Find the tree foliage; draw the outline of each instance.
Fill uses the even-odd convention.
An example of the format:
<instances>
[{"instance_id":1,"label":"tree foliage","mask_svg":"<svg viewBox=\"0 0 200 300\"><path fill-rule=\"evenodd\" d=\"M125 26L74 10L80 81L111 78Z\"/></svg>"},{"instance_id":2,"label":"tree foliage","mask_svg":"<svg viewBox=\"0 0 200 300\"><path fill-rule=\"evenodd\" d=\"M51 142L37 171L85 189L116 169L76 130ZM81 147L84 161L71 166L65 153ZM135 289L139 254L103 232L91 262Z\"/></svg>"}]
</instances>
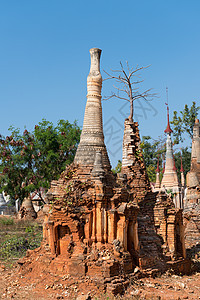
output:
<instances>
[{"instance_id":1,"label":"tree foliage","mask_svg":"<svg viewBox=\"0 0 200 300\"><path fill-rule=\"evenodd\" d=\"M113 173L116 174L121 172L122 162L121 160L118 160L118 162L115 168L113 169L112 170Z\"/></svg>"},{"instance_id":2,"label":"tree foliage","mask_svg":"<svg viewBox=\"0 0 200 300\"><path fill-rule=\"evenodd\" d=\"M71 125L68 121L60 120L55 127L52 123L44 119L35 126L34 130L31 132L25 129L22 135L19 129L15 129L14 127L10 127L10 136L5 137L1 136L0 141L0 157L2 172L0 177L1 191L3 190L10 195L12 199L20 199L20 202L33 191L37 191L39 197L42 201L41 188L42 186L46 191L49 187L50 183L53 179L58 179L60 174L64 170L66 165L72 162L79 142L81 129L80 129L75 122Z\"/></svg>"},{"instance_id":3,"label":"tree foliage","mask_svg":"<svg viewBox=\"0 0 200 300\"><path fill-rule=\"evenodd\" d=\"M195 121L196 117L197 118L199 110L200 110L200 106L196 106L196 102L193 102L192 106L189 108L187 104L185 106L183 110L178 113L179 112L175 111L173 113L173 119L170 123L173 125L173 129L174 143L177 144L184 141L184 135L185 133L189 135L190 138L192 138L193 134L193 128Z\"/></svg>"},{"instance_id":4,"label":"tree foliage","mask_svg":"<svg viewBox=\"0 0 200 300\"><path fill-rule=\"evenodd\" d=\"M145 160L146 166L150 165L151 164L155 166L155 168L157 164L157 160L158 156L162 156L165 153L166 149L165 141L164 137L158 137L157 141L153 139L149 136L143 136L142 139L140 146L141 147L143 151L143 155Z\"/></svg>"},{"instance_id":5,"label":"tree foliage","mask_svg":"<svg viewBox=\"0 0 200 300\"><path fill-rule=\"evenodd\" d=\"M189 147L183 147L185 148L181 148L181 151L175 152L174 156L175 162L176 167L179 180L181 179L181 175L180 171L181 165L181 158L182 156L182 161L184 170L184 174L186 177L187 171L188 173L190 169L191 157L191 153L188 148Z\"/></svg>"},{"instance_id":6,"label":"tree foliage","mask_svg":"<svg viewBox=\"0 0 200 300\"><path fill-rule=\"evenodd\" d=\"M149 179L151 182L155 182L156 178L156 171L158 159L159 159L159 164L161 171L163 162L164 154L166 150L165 140L163 137L159 137L157 140L153 140L150 136L144 136L142 137L141 146L140 144L142 151L143 149L143 155L146 166L147 172Z\"/></svg>"}]
</instances>

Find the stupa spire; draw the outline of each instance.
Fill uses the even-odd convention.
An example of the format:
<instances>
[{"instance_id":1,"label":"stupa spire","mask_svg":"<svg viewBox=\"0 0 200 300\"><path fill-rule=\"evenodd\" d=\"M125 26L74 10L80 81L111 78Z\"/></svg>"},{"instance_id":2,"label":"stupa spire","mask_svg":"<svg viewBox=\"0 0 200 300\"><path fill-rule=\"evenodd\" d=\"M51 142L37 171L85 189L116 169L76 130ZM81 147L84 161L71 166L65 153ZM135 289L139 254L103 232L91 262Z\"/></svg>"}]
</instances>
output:
<instances>
[{"instance_id":1,"label":"stupa spire","mask_svg":"<svg viewBox=\"0 0 200 300\"><path fill-rule=\"evenodd\" d=\"M168 88L166 88L167 96L167 103L165 103L167 106L167 127L165 131L163 131L167 134L166 147L166 157L165 168L163 174L162 183L161 181L161 186L165 186L166 189L171 189L178 188L179 184L178 179L176 168L173 153L173 148L172 144L171 133L173 132L170 126L169 115L168 96Z\"/></svg>"},{"instance_id":2,"label":"stupa spire","mask_svg":"<svg viewBox=\"0 0 200 300\"><path fill-rule=\"evenodd\" d=\"M184 170L182 160L182 155L181 158L181 166L180 170L181 174L181 183L182 187L185 187L185 181Z\"/></svg>"},{"instance_id":3,"label":"stupa spire","mask_svg":"<svg viewBox=\"0 0 200 300\"><path fill-rule=\"evenodd\" d=\"M160 173L159 162L159 156L158 154L157 165L156 173Z\"/></svg>"},{"instance_id":4,"label":"stupa spire","mask_svg":"<svg viewBox=\"0 0 200 300\"><path fill-rule=\"evenodd\" d=\"M170 126L169 117L169 107L167 104L167 127L164 132L167 133L171 134L173 132Z\"/></svg>"},{"instance_id":5,"label":"stupa spire","mask_svg":"<svg viewBox=\"0 0 200 300\"><path fill-rule=\"evenodd\" d=\"M74 162L85 166L89 166L93 167L95 159L96 152L100 151L102 154L102 163L104 168L110 169L110 164L106 148L104 142L102 118L101 94L102 82L102 77L100 71L100 62L101 50L97 48L91 48L90 51L91 61L90 72L87 78L87 100L83 125L80 141L75 157Z\"/></svg>"},{"instance_id":6,"label":"stupa spire","mask_svg":"<svg viewBox=\"0 0 200 300\"><path fill-rule=\"evenodd\" d=\"M170 126L169 116L169 112L168 97L168 87L166 87L166 93L167 99L167 103L165 103L167 106L167 127L164 132L167 133L171 134L173 132Z\"/></svg>"},{"instance_id":7,"label":"stupa spire","mask_svg":"<svg viewBox=\"0 0 200 300\"><path fill-rule=\"evenodd\" d=\"M200 126L199 119L196 119L195 122L193 129L192 149L191 158L191 171L195 170L196 168L196 163L200 164ZM194 162L195 160L195 164ZM199 175L198 176L199 178Z\"/></svg>"},{"instance_id":8,"label":"stupa spire","mask_svg":"<svg viewBox=\"0 0 200 300\"><path fill-rule=\"evenodd\" d=\"M164 175L165 169L165 162L163 162L163 168L162 172Z\"/></svg>"},{"instance_id":9,"label":"stupa spire","mask_svg":"<svg viewBox=\"0 0 200 300\"><path fill-rule=\"evenodd\" d=\"M157 166L156 173L156 177L155 190L159 190L160 188L160 175L159 160L159 156L158 154Z\"/></svg>"}]
</instances>

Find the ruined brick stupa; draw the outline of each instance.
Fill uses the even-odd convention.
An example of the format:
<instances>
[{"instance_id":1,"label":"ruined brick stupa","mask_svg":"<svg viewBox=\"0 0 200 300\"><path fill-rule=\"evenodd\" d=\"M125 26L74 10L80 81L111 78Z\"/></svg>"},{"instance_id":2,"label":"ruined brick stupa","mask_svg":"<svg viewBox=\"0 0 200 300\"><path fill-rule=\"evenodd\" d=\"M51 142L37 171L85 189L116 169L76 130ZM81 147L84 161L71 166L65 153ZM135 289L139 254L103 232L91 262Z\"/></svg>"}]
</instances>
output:
<instances>
[{"instance_id":1,"label":"ruined brick stupa","mask_svg":"<svg viewBox=\"0 0 200 300\"><path fill-rule=\"evenodd\" d=\"M34 209L33 204L31 198L31 196L28 196L30 197L24 198L24 199L21 206L19 211L18 214L18 218L21 219L35 219L37 216L37 214L35 210Z\"/></svg>"},{"instance_id":2,"label":"ruined brick stupa","mask_svg":"<svg viewBox=\"0 0 200 300\"><path fill-rule=\"evenodd\" d=\"M196 119L193 129L192 147L191 158L191 165L190 170L187 174L186 178L187 188L186 199L184 205L185 232L186 243L186 247L190 249L197 253L200 251L200 124L198 119Z\"/></svg>"},{"instance_id":3,"label":"ruined brick stupa","mask_svg":"<svg viewBox=\"0 0 200 300\"><path fill-rule=\"evenodd\" d=\"M191 166L190 170L187 174L187 202L185 203L185 207L190 207L196 204L200 204L200 126L198 118L197 120L196 118L195 123L193 129L192 149L191 156Z\"/></svg>"},{"instance_id":4,"label":"ruined brick stupa","mask_svg":"<svg viewBox=\"0 0 200 300\"><path fill-rule=\"evenodd\" d=\"M7 204L2 193L0 193L0 214L4 214L4 212L5 212L7 208Z\"/></svg>"},{"instance_id":5,"label":"ruined brick stupa","mask_svg":"<svg viewBox=\"0 0 200 300\"><path fill-rule=\"evenodd\" d=\"M23 268L26 269L26 261L33 270L40 264L50 272L69 274L75 278L87 276L90 280L100 284L102 288L110 290L114 293L122 292L129 281L128 276L133 273L135 266L139 266L141 272L150 274L154 270L163 271L168 268L168 263L172 262L176 269L181 269L182 272L186 271L186 266L183 235L182 211L174 208L172 201L160 193L156 201L156 194L151 191L141 150L139 133L137 124L129 120L125 120L125 130L124 135L122 172L116 176L112 173L108 156L104 141L102 121L101 94L102 79L100 72L100 49L94 48L90 50L91 60L91 67L87 82L88 93L82 134L75 158L74 163L66 168L58 181L53 181L47 195L50 204L47 206L44 224L44 238L40 250L35 251L31 263L24 259ZM43 256L38 259L38 251L43 251Z\"/></svg>"}]
</instances>

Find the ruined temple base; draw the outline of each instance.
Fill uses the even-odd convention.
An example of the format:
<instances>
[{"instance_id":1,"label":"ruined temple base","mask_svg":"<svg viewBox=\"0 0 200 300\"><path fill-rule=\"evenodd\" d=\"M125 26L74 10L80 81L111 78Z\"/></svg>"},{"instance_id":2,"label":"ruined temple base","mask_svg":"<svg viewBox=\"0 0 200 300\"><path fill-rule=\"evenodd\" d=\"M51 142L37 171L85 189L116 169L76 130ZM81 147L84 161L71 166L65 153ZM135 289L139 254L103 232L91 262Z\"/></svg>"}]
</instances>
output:
<instances>
[{"instance_id":1,"label":"ruined temple base","mask_svg":"<svg viewBox=\"0 0 200 300\"><path fill-rule=\"evenodd\" d=\"M82 256L68 259L63 255L57 256L52 254L48 248L48 246L43 243L40 248L28 251L26 256L18 262L20 266L20 271L23 276L28 276L32 278L32 280L40 274L45 277L45 274L50 274L56 277L61 276L71 280L71 282L75 282L79 288L81 287L84 282L88 288L88 286L103 293L108 292L114 294L123 294L130 282L130 278L133 278L132 269L132 264L129 253L124 253L123 257L116 259L112 253L105 249L96 249L90 253L90 257L81 255Z\"/></svg>"},{"instance_id":2,"label":"ruined temple base","mask_svg":"<svg viewBox=\"0 0 200 300\"><path fill-rule=\"evenodd\" d=\"M95 285L95 283L91 283L90 278L81 279L77 285L77 280L65 274L61 276L49 273L48 270L38 274L31 272L29 277L29 273L21 272L19 266L14 265L12 269L8 269L4 266L0 264L0 283L1 299L24 299L28 300L65 299L75 299L79 300L94 299L113 299L112 294L107 291L106 293L101 291L101 286ZM157 277L142 278L138 280L133 277L123 296L123 299L159 299L163 300L170 299L191 299L195 300L199 298L199 288L200 272L189 276L181 276L173 275L173 277L169 271L167 273Z\"/></svg>"},{"instance_id":3,"label":"ruined temple base","mask_svg":"<svg viewBox=\"0 0 200 300\"><path fill-rule=\"evenodd\" d=\"M77 289L83 292L84 294L91 290L97 291L93 293L102 294L106 293L115 295L120 294L124 294L128 287L139 279L144 278L155 278L163 273L165 269L161 270L150 268L143 269L138 267L132 268L132 264L129 253L123 253L123 257L116 257L112 252L112 251L103 247L100 249L91 250L90 255L81 255L79 257L68 259L63 255L57 256L51 253L48 245L43 242L41 246L34 250L28 250L26 256L18 261L20 268L19 275L31 278L32 284L39 277L45 282L49 275L55 281L50 280L46 286L46 288L53 288L56 284L58 278L61 278L68 288L72 285L76 285ZM183 259L167 262L165 271L168 270L174 274L189 274L190 270L190 260Z\"/></svg>"}]
</instances>

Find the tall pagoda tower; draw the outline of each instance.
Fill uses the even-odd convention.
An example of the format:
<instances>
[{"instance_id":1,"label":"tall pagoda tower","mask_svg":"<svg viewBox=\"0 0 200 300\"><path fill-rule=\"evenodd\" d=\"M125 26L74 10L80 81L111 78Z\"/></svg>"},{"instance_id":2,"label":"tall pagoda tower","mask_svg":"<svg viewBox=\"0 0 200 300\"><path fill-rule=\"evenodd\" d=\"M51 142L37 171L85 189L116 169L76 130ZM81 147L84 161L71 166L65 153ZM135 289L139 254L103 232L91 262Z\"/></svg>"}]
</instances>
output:
<instances>
[{"instance_id":1,"label":"tall pagoda tower","mask_svg":"<svg viewBox=\"0 0 200 300\"><path fill-rule=\"evenodd\" d=\"M101 50L97 48L91 48L90 51L91 61L91 65L89 74L87 78L87 101L85 111L83 126L79 145L75 157L74 162L84 166L93 167L96 155L96 152L101 152L103 168L109 170L111 168L105 144L104 143L104 139L102 119L101 91L102 85L102 77L100 71L100 62Z\"/></svg>"},{"instance_id":2,"label":"tall pagoda tower","mask_svg":"<svg viewBox=\"0 0 200 300\"><path fill-rule=\"evenodd\" d=\"M172 144L171 133L173 132L170 126L169 117L169 108L167 105L167 127L164 132L167 134L166 147L166 156L165 169L163 175L163 177L161 183L161 187L165 187L166 190L171 190L174 195L174 201L175 205L178 209L182 207L181 201L180 190L180 185L178 179L175 163L173 155L173 148Z\"/></svg>"}]
</instances>

